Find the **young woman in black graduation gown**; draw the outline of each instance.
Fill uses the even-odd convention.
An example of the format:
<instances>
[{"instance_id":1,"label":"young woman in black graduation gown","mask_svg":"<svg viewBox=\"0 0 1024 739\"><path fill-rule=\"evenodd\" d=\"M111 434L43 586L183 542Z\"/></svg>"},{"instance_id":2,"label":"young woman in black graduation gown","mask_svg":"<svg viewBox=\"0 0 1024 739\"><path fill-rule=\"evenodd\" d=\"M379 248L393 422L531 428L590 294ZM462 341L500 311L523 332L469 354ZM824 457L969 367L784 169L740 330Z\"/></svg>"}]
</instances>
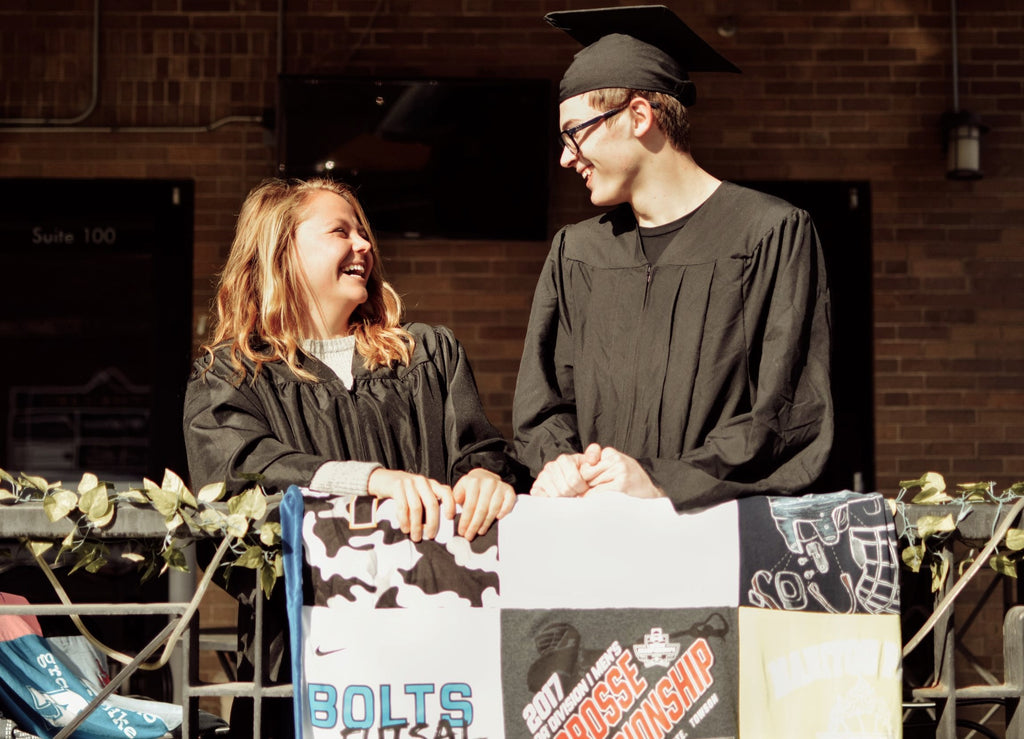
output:
<instances>
[{"instance_id":1,"label":"young woman in black graduation gown","mask_svg":"<svg viewBox=\"0 0 1024 739\"><path fill-rule=\"evenodd\" d=\"M401 528L415 540L436 536L441 515L453 518L457 503L462 509L456 531L470 540L513 509L519 469L504 439L485 417L465 351L447 328L401 323L402 301L384 277L379 251L364 212L350 187L328 180L291 181L269 180L253 190L243 205L217 296L217 325L206 355L197 361L186 392L184 426L192 486L224 481L231 495L259 482L267 492L282 492L293 484L329 493L366 495L395 499ZM265 607L269 678L288 680L283 609L272 603ZM240 601L241 651L251 657L250 628L253 585L232 574L228 588ZM288 734L291 711L272 711L285 717L279 728L264 709L265 737ZM253 669L242 660L240 675Z\"/></svg>"}]
</instances>

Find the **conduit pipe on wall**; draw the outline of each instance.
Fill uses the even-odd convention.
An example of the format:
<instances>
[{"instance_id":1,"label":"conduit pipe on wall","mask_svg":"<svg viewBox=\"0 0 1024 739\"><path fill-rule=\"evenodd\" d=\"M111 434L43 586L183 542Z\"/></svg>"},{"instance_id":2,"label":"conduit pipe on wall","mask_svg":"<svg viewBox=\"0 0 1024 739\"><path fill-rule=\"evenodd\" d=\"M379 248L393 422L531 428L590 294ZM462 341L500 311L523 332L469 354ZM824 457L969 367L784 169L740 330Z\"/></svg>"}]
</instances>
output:
<instances>
[{"instance_id":1,"label":"conduit pipe on wall","mask_svg":"<svg viewBox=\"0 0 1024 739\"><path fill-rule=\"evenodd\" d=\"M272 123L266 114L258 116L227 116L206 125L190 126L83 126L76 125L95 113L99 99L100 30L101 0L94 0L93 16L92 87L90 103L82 113L70 118L0 118L0 130L34 133L208 133L230 124L259 124L272 129ZM282 52L281 39L284 8L284 0L279 0L278 11L278 67L280 71Z\"/></svg>"},{"instance_id":2,"label":"conduit pipe on wall","mask_svg":"<svg viewBox=\"0 0 1024 739\"><path fill-rule=\"evenodd\" d=\"M6 129L0 127L0 132L5 130L21 132L42 133L209 133L229 124L236 123L251 123L264 125L270 127L269 119L265 116L228 116L206 125L189 126L16 126Z\"/></svg>"},{"instance_id":3,"label":"conduit pipe on wall","mask_svg":"<svg viewBox=\"0 0 1024 739\"><path fill-rule=\"evenodd\" d=\"M72 126L88 118L95 110L98 104L99 94L99 66L100 8L100 0L94 0L92 46L92 89L90 102L85 110L78 115L71 118L56 119L34 118L0 119L0 125L16 125L48 126L55 125Z\"/></svg>"}]
</instances>

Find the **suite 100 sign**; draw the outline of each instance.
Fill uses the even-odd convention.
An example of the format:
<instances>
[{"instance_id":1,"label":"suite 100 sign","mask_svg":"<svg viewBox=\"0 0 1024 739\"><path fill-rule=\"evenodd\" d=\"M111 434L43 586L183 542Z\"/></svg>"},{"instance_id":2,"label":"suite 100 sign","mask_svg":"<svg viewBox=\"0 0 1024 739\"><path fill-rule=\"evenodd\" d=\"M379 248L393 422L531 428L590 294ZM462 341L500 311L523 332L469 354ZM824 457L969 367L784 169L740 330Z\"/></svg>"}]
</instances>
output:
<instances>
[{"instance_id":1,"label":"suite 100 sign","mask_svg":"<svg viewBox=\"0 0 1024 739\"><path fill-rule=\"evenodd\" d=\"M112 245L116 243L118 233L116 228L112 226L90 226L86 225L76 229L67 229L59 227L50 227L34 226L31 231L31 244L36 245L47 245L70 246L80 243L87 245Z\"/></svg>"}]
</instances>

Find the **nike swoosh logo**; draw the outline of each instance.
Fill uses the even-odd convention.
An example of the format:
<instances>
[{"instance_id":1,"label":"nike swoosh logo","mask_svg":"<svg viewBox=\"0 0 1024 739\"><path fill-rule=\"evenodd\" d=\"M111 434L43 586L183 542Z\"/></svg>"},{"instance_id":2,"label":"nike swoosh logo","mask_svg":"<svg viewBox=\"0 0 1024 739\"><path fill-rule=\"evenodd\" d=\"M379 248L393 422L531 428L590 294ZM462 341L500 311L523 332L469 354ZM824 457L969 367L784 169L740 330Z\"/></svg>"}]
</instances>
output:
<instances>
[{"instance_id":1,"label":"nike swoosh logo","mask_svg":"<svg viewBox=\"0 0 1024 739\"><path fill-rule=\"evenodd\" d=\"M327 650L323 650L320 646L317 646L314 651L316 656L326 656L340 652L344 651L347 647L342 647L334 649Z\"/></svg>"}]
</instances>

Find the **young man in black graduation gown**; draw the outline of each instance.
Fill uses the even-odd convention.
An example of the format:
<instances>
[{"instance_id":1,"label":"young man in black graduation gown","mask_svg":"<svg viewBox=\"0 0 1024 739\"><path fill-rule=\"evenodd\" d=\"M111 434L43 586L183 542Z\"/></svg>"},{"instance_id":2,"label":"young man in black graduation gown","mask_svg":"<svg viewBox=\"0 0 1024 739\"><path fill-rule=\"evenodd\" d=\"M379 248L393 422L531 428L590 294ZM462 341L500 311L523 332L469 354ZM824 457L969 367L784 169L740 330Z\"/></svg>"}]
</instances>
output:
<instances>
[{"instance_id":1,"label":"young man in black graduation gown","mask_svg":"<svg viewBox=\"0 0 1024 739\"><path fill-rule=\"evenodd\" d=\"M827 462L833 437L829 300L823 257L809 214L775 198L713 178L690 155L686 109L696 101L689 71L737 71L662 5L551 13L545 18L584 45L560 83L561 165L580 173L595 205L611 208L606 214L559 230L537 286L515 395L514 421L517 452L536 478L534 495L575 496L595 490L614 490L641 497L669 496L680 510L755 494L793 494L811 487Z\"/></svg>"}]
</instances>

